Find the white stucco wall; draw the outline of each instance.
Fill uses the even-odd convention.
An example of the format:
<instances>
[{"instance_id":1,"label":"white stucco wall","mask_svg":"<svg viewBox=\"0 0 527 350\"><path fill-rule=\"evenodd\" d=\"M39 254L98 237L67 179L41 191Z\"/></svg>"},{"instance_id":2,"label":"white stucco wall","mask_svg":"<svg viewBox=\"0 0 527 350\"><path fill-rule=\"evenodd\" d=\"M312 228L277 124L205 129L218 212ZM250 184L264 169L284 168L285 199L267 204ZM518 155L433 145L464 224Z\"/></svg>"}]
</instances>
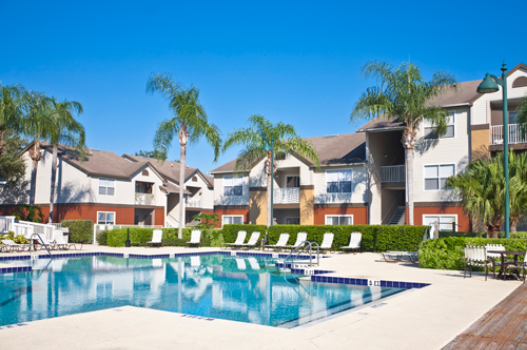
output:
<instances>
[{"instance_id":1,"label":"white stucco wall","mask_svg":"<svg viewBox=\"0 0 527 350\"><path fill-rule=\"evenodd\" d=\"M356 166L348 166L323 168L314 171L314 200L316 204L335 203L368 203L367 190L367 174L366 167L361 165ZM352 169L352 193L327 193L327 179L326 181L327 171L340 170L340 169L345 170Z\"/></svg>"},{"instance_id":2,"label":"white stucco wall","mask_svg":"<svg viewBox=\"0 0 527 350\"><path fill-rule=\"evenodd\" d=\"M239 177L242 178L243 184L243 192L242 196L224 196L224 190L223 181L224 177L228 176L232 176L232 174L215 174L214 179L214 205L249 205L249 176L247 175L240 174Z\"/></svg>"}]
</instances>

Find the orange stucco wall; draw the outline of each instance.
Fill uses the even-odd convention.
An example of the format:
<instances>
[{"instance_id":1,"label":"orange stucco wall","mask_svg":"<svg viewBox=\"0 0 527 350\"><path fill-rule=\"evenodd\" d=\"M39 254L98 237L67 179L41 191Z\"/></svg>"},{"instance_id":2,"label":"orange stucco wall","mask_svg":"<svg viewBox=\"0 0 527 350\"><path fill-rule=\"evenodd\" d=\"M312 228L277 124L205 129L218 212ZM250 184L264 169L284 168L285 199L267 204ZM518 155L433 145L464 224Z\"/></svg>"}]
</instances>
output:
<instances>
[{"instance_id":1,"label":"orange stucco wall","mask_svg":"<svg viewBox=\"0 0 527 350\"><path fill-rule=\"evenodd\" d=\"M325 215L353 215L353 225L359 225L368 224L368 207L350 207L328 208L320 208L314 207L314 225L325 225Z\"/></svg>"},{"instance_id":2,"label":"orange stucco wall","mask_svg":"<svg viewBox=\"0 0 527 350\"><path fill-rule=\"evenodd\" d=\"M214 213L220 216L220 224L215 228L221 228L222 216L225 215L242 215L244 216L243 223L248 225L249 221L249 209L247 208L214 208Z\"/></svg>"}]
</instances>

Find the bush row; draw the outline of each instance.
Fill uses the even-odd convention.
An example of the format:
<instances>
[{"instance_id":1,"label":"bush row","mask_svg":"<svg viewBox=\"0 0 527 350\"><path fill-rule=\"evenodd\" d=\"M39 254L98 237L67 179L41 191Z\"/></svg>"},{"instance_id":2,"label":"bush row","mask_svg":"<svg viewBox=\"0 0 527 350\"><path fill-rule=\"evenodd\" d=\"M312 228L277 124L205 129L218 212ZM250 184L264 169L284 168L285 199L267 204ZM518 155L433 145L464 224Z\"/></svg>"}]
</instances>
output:
<instances>
[{"instance_id":1,"label":"bush row","mask_svg":"<svg viewBox=\"0 0 527 350\"><path fill-rule=\"evenodd\" d=\"M93 237L93 220L65 220L61 222L61 227L68 228L69 230L69 242L74 243L79 243L88 244L92 243Z\"/></svg>"},{"instance_id":2,"label":"bush row","mask_svg":"<svg viewBox=\"0 0 527 350\"><path fill-rule=\"evenodd\" d=\"M419 254L420 267L436 269L461 270L464 268L464 249L466 245L479 246L484 246L488 244L502 244L507 250L518 251L527 251L527 240L518 238L500 239L491 239L475 237L451 237L425 241L420 245Z\"/></svg>"},{"instance_id":3,"label":"bush row","mask_svg":"<svg viewBox=\"0 0 527 350\"><path fill-rule=\"evenodd\" d=\"M107 246L118 247L124 247L127 239L128 229L132 246L150 246L146 243L152 240L154 228L122 228L99 233L98 240L99 244L103 244L106 239ZM188 246L187 242L191 240L190 239L192 229L187 228L183 229L183 239L178 239L178 228L163 228L162 245L173 246ZM220 247L223 243L223 238L219 230L207 229L209 230L201 230L201 246L208 247Z\"/></svg>"}]
</instances>

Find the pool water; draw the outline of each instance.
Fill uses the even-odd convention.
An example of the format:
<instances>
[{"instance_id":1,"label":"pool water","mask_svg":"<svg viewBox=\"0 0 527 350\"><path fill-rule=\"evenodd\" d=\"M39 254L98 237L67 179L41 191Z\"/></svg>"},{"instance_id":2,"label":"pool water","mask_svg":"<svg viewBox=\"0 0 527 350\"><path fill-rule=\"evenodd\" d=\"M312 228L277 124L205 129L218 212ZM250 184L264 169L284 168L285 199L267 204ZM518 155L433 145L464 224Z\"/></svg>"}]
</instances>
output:
<instances>
[{"instance_id":1,"label":"pool water","mask_svg":"<svg viewBox=\"0 0 527 350\"><path fill-rule=\"evenodd\" d=\"M313 282L274 267L275 260L263 257L235 257L218 254L166 259L138 259L101 256L63 259L42 259L33 261L33 271L7 274L0 274L0 326L129 305L181 313L191 315L290 328L309 322L398 293L405 289L357 286Z\"/></svg>"}]
</instances>

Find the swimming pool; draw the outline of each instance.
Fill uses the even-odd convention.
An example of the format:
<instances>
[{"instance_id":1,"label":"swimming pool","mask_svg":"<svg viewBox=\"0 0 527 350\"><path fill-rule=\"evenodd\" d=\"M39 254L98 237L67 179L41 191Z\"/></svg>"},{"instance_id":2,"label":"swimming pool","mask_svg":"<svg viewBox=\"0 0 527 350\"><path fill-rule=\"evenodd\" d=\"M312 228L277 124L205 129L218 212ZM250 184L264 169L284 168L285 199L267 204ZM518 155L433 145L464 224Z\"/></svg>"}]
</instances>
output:
<instances>
[{"instance_id":1,"label":"swimming pool","mask_svg":"<svg viewBox=\"0 0 527 350\"><path fill-rule=\"evenodd\" d=\"M326 317L400 292L406 289L313 282L275 267L275 259L259 256L233 256L222 254L208 254L174 258L152 259L127 258L103 256L92 256L64 259L60 258L18 262L24 265L33 264L33 271L0 274L0 326L130 305L180 313L190 315L289 328Z\"/></svg>"}]
</instances>

